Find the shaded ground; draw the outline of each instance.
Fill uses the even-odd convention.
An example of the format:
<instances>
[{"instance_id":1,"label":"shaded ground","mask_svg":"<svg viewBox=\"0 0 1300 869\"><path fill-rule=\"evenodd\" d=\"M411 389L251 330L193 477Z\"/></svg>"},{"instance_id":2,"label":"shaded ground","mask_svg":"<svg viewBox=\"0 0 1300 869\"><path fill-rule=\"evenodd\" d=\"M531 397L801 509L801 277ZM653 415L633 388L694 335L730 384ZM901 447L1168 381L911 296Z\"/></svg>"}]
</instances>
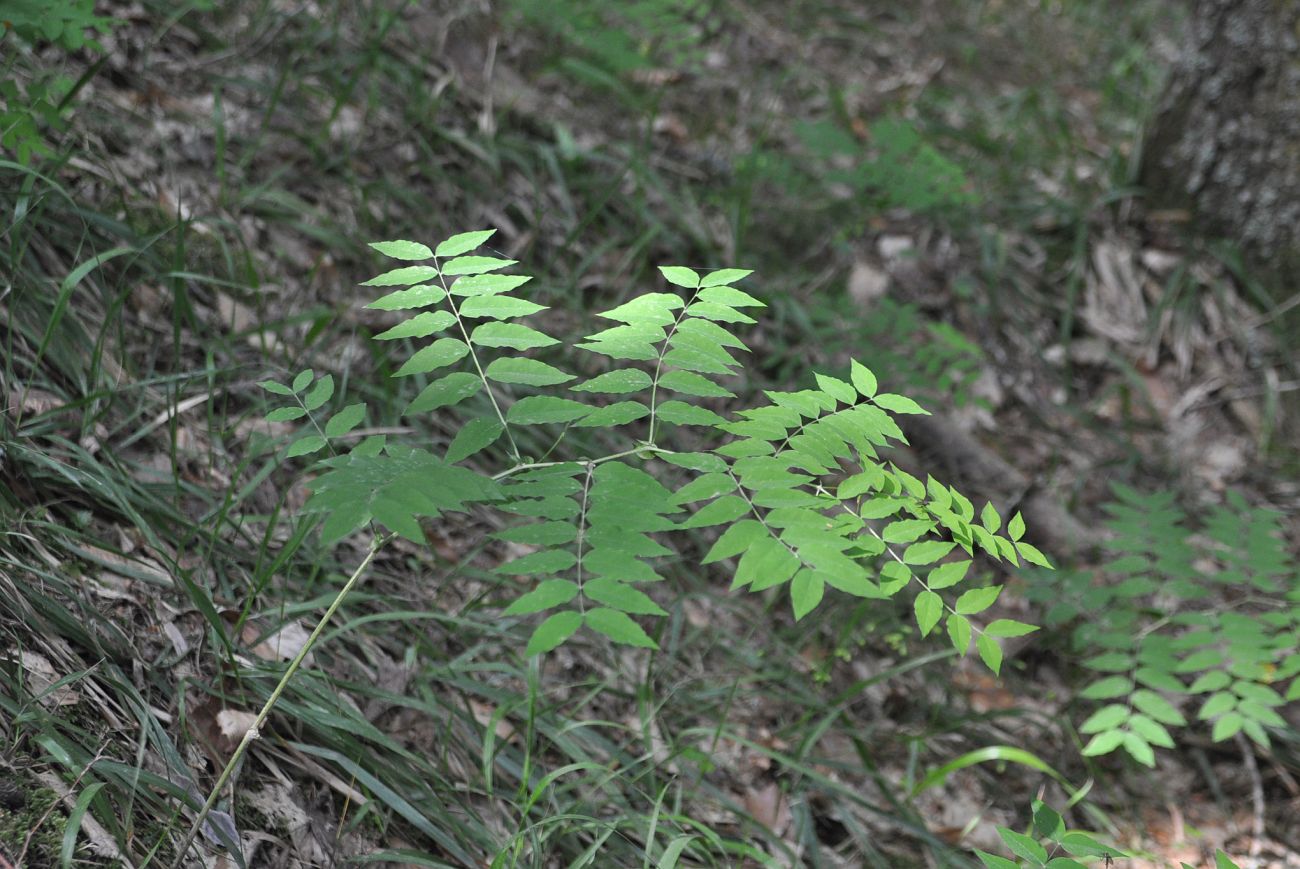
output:
<instances>
[{"instance_id":1,"label":"shaded ground","mask_svg":"<svg viewBox=\"0 0 1300 869\"><path fill-rule=\"evenodd\" d=\"M572 0L485 15L475 4L239 4L212 14L108 3L125 23L104 38L103 64L79 93L63 159L40 164L41 176L7 163L3 507L9 532L0 553L0 762L15 785L0 791L0 846L17 862L53 866L70 823L85 863L152 865L175 858L185 794L205 796L224 757L341 580L363 555L364 540L321 552L293 516L305 491L273 451L256 381L313 366L397 417L406 400L368 336L389 323L359 306L356 283L377 270L365 241L496 226L498 249L531 269L557 334L581 333L592 311L649 286L656 263L751 266L772 309L753 335L752 389L864 359L893 387L944 409L970 442L1007 460L1019 476L969 496L1012 506L1042 495L1092 529L1111 481L1176 490L1192 505L1216 502L1228 486L1295 517L1295 357L1271 335L1278 307L1212 251L1186 247L1177 227L1143 217L1126 184L1142 118L1178 24L1159 4L1062 4L1032 12L1001 4L925 5L907 13L816 3L771 6L634 4L617 13ZM650 659L586 641L537 663L520 657L526 627L502 621L491 516L431 528L432 548L391 547L285 699L201 845L217 866L221 830L237 830L254 865L339 865L350 859L424 865L639 865L680 836L699 836L698 865L744 865L766 852L780 865L972 865L969 847L999 848L993 824L1021 826L1031 797L1065 802L1057 786L1026 766L974 765L911 797L922 774L977 747L1023 745L1091 794L1072 819L1162 859L1205 865L1209 846L1296 866L1297 754L1194 739L1150 771L1116 758L1081 758L1069 647L1048 637L1021 650L1003 685L917 639L895 610L843 605L795 628L782 601L725 595L726 577L681 563L659 600L671 613L660 654ZM76 77L93 57L46 51L17 59L19 77L62 63ZM445 444L455 419L402 421ZM920 460L942 460L952 445L918 442ZM947 478L966 487L971 469L950 460ZM1038 618L1029 604L1009 601L1010 617Z\"/></svg>"}]
</instances>

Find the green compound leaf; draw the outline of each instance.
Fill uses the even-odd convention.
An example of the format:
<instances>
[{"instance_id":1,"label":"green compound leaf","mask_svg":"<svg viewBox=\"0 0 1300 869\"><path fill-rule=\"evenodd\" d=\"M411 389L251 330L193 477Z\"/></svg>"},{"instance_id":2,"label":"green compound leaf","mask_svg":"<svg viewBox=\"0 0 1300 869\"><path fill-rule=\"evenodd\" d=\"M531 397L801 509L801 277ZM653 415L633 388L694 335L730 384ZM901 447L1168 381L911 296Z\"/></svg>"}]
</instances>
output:
<instances>
[{"instance_id":1,"label":"green compound leaf","mask_svg":"<svg viewBox=\"0 0 1300 869\"><path fill-rule=\"evenodd\" d=\"M648 596L642 592L611 577L603 577L586 582L582 590L585 597L622 612L643 615L668 615L665 611Z\"/></svg>"},{"instance_id":2,"label":"green compound leaf","mask_svg":"<svg viewBox=\"0 0 1300 869\"><path fill-rule=\"evenodd\" d=\"M473 250L482 245L495 234L495 230L480 230L467 232L454 235L438 244L434 252L439 258L456 257Z\"/></svg>"},{"instance_id":3,"label":"green compound leaf","mask_svg":"<svg viewBox=\"0 0 1300 869\"><path fill-rule=\"evenodd\" d=\"M541 575L554 574L573 566L576 562L576 556L568 550L550 549L528 554L496 567L493 572L510 575Z\"/></svg>"},{"instance_id":4,"label":"green compound leaf","mask_svg":"<svg viewBox=\"0 0 1300 869\"><path fill-rule=\"evenodd\" d=\"M395 240L397 241L376 242L368 243L371 248L384 255L395 259L413 261L433 258L434 254L426 245L411 241Z\"/></svg>"},{"instance_id":5,"label":"green compound leaf","mask_svg":"<svg viewBox=\"0 0 1300 869\"><path fill-rule=\"evenodd\" d=\"M500 499L500 489L494 482L469 470L452 466L421 450L389 445L385 455L362 455L359 449L345 456L326 460L329 470L310 482L312 496L304 507L304 511L331 514L342 509L355 516L359 505L370 511L380 523L416 542L424 542L416 520L420 517L435 517L445 510L465 510L467 502L476 503Z\"/></svg>"},{"instance_id":6,"label":"green compound leaf","mask_svg":"<svg viewBox=\"0 0 1300 869\"><path fill-rule=\"evenodd\" d=\"M456 322L455 316L445 310L434 312L424 312L375 336L374 340L390 340L402 338L413 338L424 337L442 331Z\"/></svg>"},{"instance_id":7,"label":"green compound leaf","mask_svg":"<svg viewBox=\"0 0 1300 869\"><path fill-rule=\"evenodd\" d=\"M543 611L567 603L577 596L579 589L575 582L562 579L554 579L540 582L535 589L514 601L501 615L506 616L524 615Z\"/></svg>"},{"instance_id":8,"label":"green compound leaf","mask_svg":"<svg viewBox=\"0 0 1300 869\"><path fill-rule=\"evenodd\" d=\"M919 593L914 603L914 609L918 627L923 637L928 635L937 623L943 612L943 603L938 594L927 590Z\"/></svg>"},{"instance_id":9,"label":"green compound leaf","mask_svg":"<svg viewBox=\"0 0 1300 869\"><path fill-rule=\"evenodd\" d=\"M611 371L588 380L571 388L575 391L605 394L626 394L643 390L648 388L653 384L650 375L638 369L624 369L626 370Z\"/></svg>"},{"instance_id":10,"label":"green compound leaf","mask_svg":"<svg viewBox=\"0 0 1300 869\"><path fill-rule=\"evenodd\" d=\"M436 268L429 266L408 266L383 273L362 283L361 286L408 286L435 280L439 278L439 272Z\"/></svg>"},{"instance_id":11,"label":"green compound leaf","mask_svg":"<svg viewBox=\"0 0 1300 869\"><path fill-rule=\"evenodd\" d=\"M509 347L513 349L524 350L555 345L559 343L557 340L525 325L505 322L489 322L478 326L473 332L470 339L473 344L486 347Z\"/></svg>"},{"instance_id":12,"label":"green compound leaf","mask_svg":"<svg viewBox=\"0 0 1300 869\"><path fill-rule=\"evenodd\" d=\"M546 363L537 360L524 358L499 358L490 363L484 373L488 379L501 383L531 386L547 386L565 383L574 379L573 375L568 374Z\"/></svg>"},{"instance_id":13,"label":"green compound leaf","mask_svg":"<svg viewBox=\"0 0 1300 869\"><path fill-rule=\"evenodd\" d=\"M441 286L427 285L422 285L388 294L366 305L365 308L389 311L402 310L424 307L440 302L446 298L446 292Z\"/></svg>"},{"instance_id":14,"label":"green compound leaf","mask_svg":"<svg viewBox=\"0 0 1300 869\"><path fill-rule=\"evenodd\" d=\"M994 603L1002 591L1002 586L992 586L983 588L972 589L962 594L957 600L954 608L959 613L966 615L976 614L986 609Z\"/></svg>"},{"instance_id":15,"label":"green compound leaf","mask_svg":"<svg viewBox=\"0 0 1300 869\"><path fill-rule=\"evenodd\" d=\"M403 377L433 371L454 363L465 357L469 352L469 347L463 341L453 338L442 338L416 352L394 373L393 377Z\"/></svg>"},{"instance_id":16,"label":"green compound leaf","mask_svg":"<svg viewBox=\"0 0 1300 869\"><path fill-rule=\"evenodd\" d=\"M930 413L910 398L901 395L889 393L882 393L874 396L872 400L878 407L894 413L909 414L930 415Z\"/></svg>"},{"instance_id":17,"label":"green compound leaf","mask_svg":"<svg viewBox=\"0 0 1300 869\"><path fill-rule=\"evenodd\" d=\"M705 288L727 285L743 279L753 273L752 270L729 268L713 271L700 281L699 286Z\"/></svg>"},{"instance_id":18,"label":"green compound leaf","mask_svg":"<svg viewBox=\"0 0 1300 869\"><path fill-rule=\"evenodd\" d=\"M507 411L506 418L509 423L524 425L565 423L580 419L593 411L591 407L569 399L550 396L530 396L519 400Z\"/></svg>"},{"instance_id":19,"label":"green compound leaf","mask_svg":"<svg viewBox=\"0 0 1300 869\"><path fill-rule=\"evenodd\" d=\"M696 289L700 284L700 277L696 272L689 268L677 266L660 266L659 270L666 280L670 283L690 289Z\"/></svg>"},{"instance_id":20,"label":"green compound leaf","mask_svg":"<svg viewBox=\"0 0 1300 869\"><path fill-rule=\"evenodd\" d=\"M598 608L588 611L583 618L586 625L617 643L641 648L658 649L657 643L647 635L643 629L625 613L613 609Z\"/></svg>"},{"instance_id":21,"label":"green compound leaf","mask_svg":"<svg viewBox=\"0 0 1300 869\"><path fill-rule=\"evenodd\" d=\"M481 417L467 422L457 434L448 448L445 459L448 464L459 462L481 451L496 441L504 431L502 424L495 418Z\"/></svg>"},{"instance_id":22,"label":"green compound leaf","mask_svg":"<svg viewBox=\"0 0 1300 869\"><path fill-rule=\"evenodd\" d=\"M347 406L331 417L326 424L324 430L325 436L329 438L339 437L346 434L356 427L364 418L366 406L363 402Z\"/></svg>"},{"instance_id":23,"label":"green compound leaf","mask_svg":"<svg viewBox=\"0 0 1300 869\"><path fill-rule=\"evenodd\" d=\"M553 614L538 625L531 636L525 650L525 655L529 656L546 653L559 646L574 634L582 626L584 616L572 610Z\"/></svg>"},{"instance_id":24,"label":"green compound leaf","mask_svg":"<svg viewBox=\"0 0 1300 869\"><path fill-rule=\"evenodd\" d=\"M530 315L548 309L544 305L502 294L473 296L464 300L459 309L461 316L467 318L487 318L503 320Z\"/></svg>"},{"instance_id":25,"label":"green compound leaf","mask_svg":"<svg viewBox=\"0 0 1300 869\"><path fill-rule=\"evenodd\" d=\"M876 394L878 386L876 377L868 368L855 360L851 360L851 382L860 395L866 398L871 398Z\"/></svg>"},{"instance_id":26,"label":"green compound leaf","mask_svg":"<svg viewBox=\"0 0 1300 869\"><path fill-rule=\"evenodd\" d=\"M453 406L479 392L484 384L478 375L467 372L455 372L430 383L410 403L403 411L403 415L411 415L421 413L448 406Z\"/></svg>"},{"instance_id":27,"label":"green compound leaf","mask_svg":"<svg viewBox=\"0 0 1300 869\"><path fill-rule=\"evenodd\" d=\"M821 575L811 570L804 568L796 573L790 585L790 595L792 608L795 620L799 621L818 606L824 595L825 582Z\"/></svg>"},{"instance_id":28,"label":"green compound leaf","mask_svg":"<svg viewBox=\"0 0 1300 869\"><path fill-rule=\"evenodd\" d=\"M516 264L516 261L492 257L478 256L460 256L446 262L442 265L441 272L444 276L474 276L499 270Z\"/></svg>"}]
</instances>

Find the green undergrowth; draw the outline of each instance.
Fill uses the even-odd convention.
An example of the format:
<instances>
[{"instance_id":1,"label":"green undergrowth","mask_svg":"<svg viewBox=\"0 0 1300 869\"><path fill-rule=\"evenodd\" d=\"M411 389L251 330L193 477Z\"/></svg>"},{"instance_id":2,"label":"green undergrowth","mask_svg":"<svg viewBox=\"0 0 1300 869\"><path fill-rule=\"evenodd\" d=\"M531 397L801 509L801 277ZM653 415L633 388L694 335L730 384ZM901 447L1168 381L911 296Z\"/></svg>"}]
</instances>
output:
<instances>
[{"instance_id":1,"label":"green undergrowth","mask_svg":"<svg viewBox=\"0 0 1300 869\"><path fill-rule=\"evenodd\" d=\"M1271 744L1269 732L1294 734L1278 709L1300 699L1300 562L1287 550L1278 512L1252 507L1237 492L1192 522L1170 493L1142 494L1126 486L1114 485L1115 501L1105 506L1111 538L1105 543L1108 557L1096 570L1074 569L1036 579L1028 597L1045 607L1045 623L1069 636L1069 652L1091 673L1077 696L1101 705L1079 727L1088 740L1082 753L1098 757L1122 748L1139 763L1155 766L1155 748L1173 749L1177 742L1170 730L1200 723L1217 743L1242 733L1265 749Z\"/></svg>"}]
</instances>

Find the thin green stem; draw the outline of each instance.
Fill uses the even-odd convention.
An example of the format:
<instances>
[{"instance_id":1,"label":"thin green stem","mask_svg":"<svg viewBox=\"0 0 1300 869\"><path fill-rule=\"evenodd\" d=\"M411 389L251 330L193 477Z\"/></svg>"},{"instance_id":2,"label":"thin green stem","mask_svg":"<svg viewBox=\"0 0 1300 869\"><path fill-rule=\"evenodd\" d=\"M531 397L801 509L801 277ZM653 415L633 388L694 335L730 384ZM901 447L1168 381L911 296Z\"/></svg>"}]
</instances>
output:
<instances>
[{"instance_id":1,"label":"thin green stem","mask_svg":"<svg viewBox=\"0 0 1300 869\"><path fill-rule=\"evenodd\" d=\"M640 453L652 453L662 455L673 455L676 451L655 446L646 442L633 448L590 460L577 460L593 466L616 460ZM498 481L525 471L553 467L573 463L568 461L525 462L499 472L492 477L492 481Z\"/></svg>"},{"instance_id":2,"label":"thin green stem","mask_svg":"<svg viewBox=\"0 0 1300 869\"><path fill-rule=\"evenodd\" d=\"M207 800L195 818L179 848L171 869L181 869L187 853L197 834L215 806L223 789L252 742L260 737L260 731L289 683L344 600L354 588L378 552L392 536L375 537L367 554L338 593L304 644L290 664L237 747L213 787Z\"/></svg>"},{"instance_id":3,"label":"thin green stem","mask_svg":"<svg viewBox=\"0 0 1300 869\"><path fill-rule=\"evenodd\" d=\"M520 453L494 391L486 376L459 310L455 303L440 266L436 266L438 270L439 281L446 295L447 304L456 321L470 355L471 360L481 381L509 442L511 457L517 461L521 459Z\"/></svg>"}]
</instances>

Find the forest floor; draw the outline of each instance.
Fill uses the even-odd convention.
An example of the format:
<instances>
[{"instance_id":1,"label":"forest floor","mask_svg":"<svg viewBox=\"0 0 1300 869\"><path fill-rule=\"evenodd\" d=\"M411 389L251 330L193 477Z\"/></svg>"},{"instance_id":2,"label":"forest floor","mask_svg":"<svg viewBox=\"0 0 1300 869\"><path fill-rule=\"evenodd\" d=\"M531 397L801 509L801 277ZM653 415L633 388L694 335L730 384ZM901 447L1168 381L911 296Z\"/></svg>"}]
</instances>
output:
<instances>
[{"instance_id":1,"label":"forest floor","mask_svg":"<svg viewBox=\"0 0 1300 869\"><path fill-rule=\"evenodd\" d=\"M938 468L972 500L1026 509L1031 538L1076 573L1095 569L1111 482L1174 495L1192 513L1232 492L1281 513L1292 550L1300 543L1300 478L1294 310L1255 283L1226 248L1189 241L1177 215L1145 214L1130 179L1180 24L1163 3L919 3L906 12L854 2L723 4L630 3L616 14L589 0L518 1L488 15L475 4L269 2L202 12L142 2L101 4L122 22L101 38L103 52L19 51L14 67L26 86L53 69L84 81L44 163L0 163L5 277L0 584L0 865L171 865L195 798L205 797L233 744L367 544L321 550L293 517L306 488L274 451L289 426L265 421L260 380L324 370L394 421L408 398L368 336L387 324L356 286L378 269L366 242L496 227L495 248L527 267L555 322L584 335L592 314L647 286L657 264L756 268L751 290L771 305L753 334L745 394L864 360L884 382L937 410L955 441L917 437L898 463ZM994 826L1024 827L1031 798L1058 806L1084 790L1069 819L1139 853L1117 867L1209 865L1218 846L1247 866L1300 866L1300 754L1292 737L1270 749L1193 732L1148 769L1121 755L1082 757L1080 674L1065 630L1010 654L1002 681L916 637L905 608L841 605L796 626L781 598L728 595L723 573L678 563L656 597L671 617L653 658L587 639L540 660L521 656L527 626L499 617L515 583L496 574L495 518L470 514L429 529L432 547L390 546L290 689L199 842L205 866L235 866L219 843L238 836L250 866L648 866L677 838L698 837L701 865L976 866L970 848L1003 851ZM1001 612L1037 623L1044 608L1022 584ZM455 418L390 427L447 443ZM995 746L1024 748L1042 770Z\"/></svg>"}]
</instances>

